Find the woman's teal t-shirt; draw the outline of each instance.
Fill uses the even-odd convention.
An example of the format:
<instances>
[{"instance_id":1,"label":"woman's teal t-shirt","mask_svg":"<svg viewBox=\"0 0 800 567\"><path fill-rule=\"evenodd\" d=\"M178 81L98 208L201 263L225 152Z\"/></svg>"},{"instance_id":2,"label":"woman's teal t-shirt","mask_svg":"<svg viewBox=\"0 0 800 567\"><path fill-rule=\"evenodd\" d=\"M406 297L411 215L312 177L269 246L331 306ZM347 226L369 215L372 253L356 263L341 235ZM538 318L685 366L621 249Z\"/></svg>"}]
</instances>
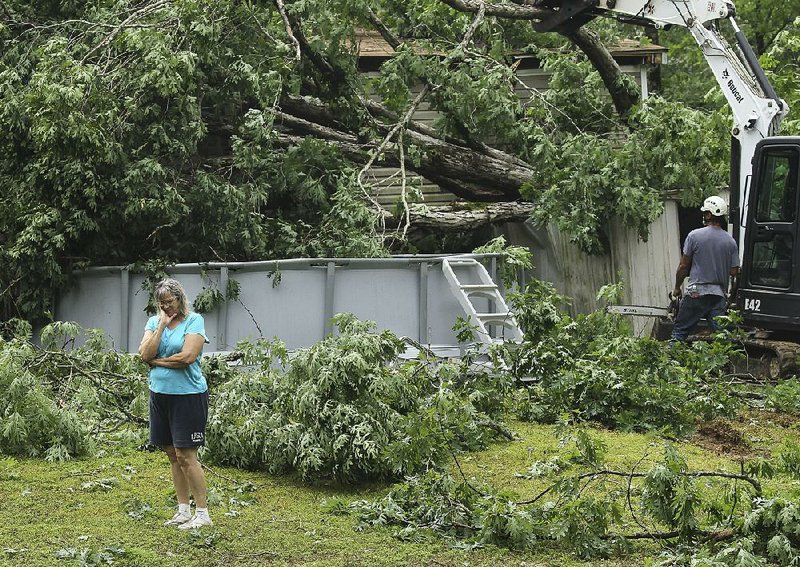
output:
<instances>
[{"instance_id":1,"label":"woman's teal t-shirt","mask_svg":"<svg viewBox=\"0 0 800 567\"><path fill-rule=\"evenodd\" d=\"M149 389L154 392L165 394L187 394L202 393L207 390L207 383L202 373L200 366L201 351L196 360L187 367L178 369L157 366L151 367L149 375ZM204 342L209 342L205 332L203 316L196 313L189 313L174 329L164 328L156 357L165 358L182 351L184 344L184 337L189 334L199 334L204 338ZM145 328L155 333L158 327L159 315L149 318Z\"/></svg>"}]
</instances>

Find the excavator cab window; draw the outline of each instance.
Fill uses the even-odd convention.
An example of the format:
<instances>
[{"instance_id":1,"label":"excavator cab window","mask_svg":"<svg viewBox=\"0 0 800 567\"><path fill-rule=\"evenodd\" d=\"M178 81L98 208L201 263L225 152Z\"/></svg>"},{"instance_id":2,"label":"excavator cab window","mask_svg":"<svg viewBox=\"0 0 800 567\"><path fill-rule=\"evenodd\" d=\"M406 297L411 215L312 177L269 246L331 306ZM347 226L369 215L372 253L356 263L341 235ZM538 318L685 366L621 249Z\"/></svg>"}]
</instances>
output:
<instances>
[{"instance_id":1,"label":"excavator cab window","mask_svg":"<svg viewBox=\"0 0 800 567\"><path fill-rule=\"evenodd\" d=\"M758 176L753 226L754 236L752 243L752 267L749 280L751 285L787 289L792 286L792 271L796 238L795 221L797 217L798 195L797 171L798 167L797 153L793 150L776 148L763 153Z\"/></svg>"},{"instance_id":2,"label":"excavator cab window","mask_svg":"<svg viewBox=\"0 0 800 567\"><path fill-rule=\"evenodd\" d=\"M791 152L776 154L768 154L765 159L764 176L758 195L756 218L757 222L793 222L795 217L796 201L796 184L792 182L792 165Z\"/></svg>"},{"instance_id":3,"label":"excavator cab window","mask_svg":"<svg viewBox=\"0 0 800 567\"><path fill-rule=\"evenodd\" d=\"M791 236L777 234L768 241L756 242L754 246L753 259L753 268L751 276L751 284L756 285L780 288L789 288L791 284L791 260L793 245Z\"/></svg>"}]
</instances>

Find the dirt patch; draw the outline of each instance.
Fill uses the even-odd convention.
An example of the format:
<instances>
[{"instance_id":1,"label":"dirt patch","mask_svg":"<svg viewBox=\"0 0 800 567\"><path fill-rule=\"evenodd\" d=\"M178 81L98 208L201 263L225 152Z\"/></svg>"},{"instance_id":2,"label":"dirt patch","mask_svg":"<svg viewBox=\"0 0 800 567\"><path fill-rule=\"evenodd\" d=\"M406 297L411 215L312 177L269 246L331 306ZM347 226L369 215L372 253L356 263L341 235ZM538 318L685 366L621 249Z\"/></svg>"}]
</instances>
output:
<instances>
[{"instance_id":1,"label":"dirt patch","mask_svg":"<svg viewBox=\"0 0 800 567\"><path fill-rule=\"evenodd\" d=\"M800 429L800 415L778 411L767 410L763 409L747 409L738 413L734 420L734 424L740 431L755 430L770 430L773 435L783 436L789 434L796 434Z\"/></svg>"},{"instance_id":2,"label":"dirt patch","mask_svg":"<svg viewBox=\"0 0 800 567\"><path fill-rule=\"evenodd\" d=\"M800 429L800 416L794 414L779 412L762 412L758 417L759 421L764 421L788 429Z\"/></svg>"},{"instance_id":3,"label":"dirt patch","mask_svg":"<svg viewBox=\"0 0 800 567\"><path fill-rule=\"evenodd\" d=\"M755 452L733 421L722 419L715 420L701 424L694 435L690 438L691 442L707 450L718 454L739 457L748 457L753 456Z\"/></svg>"},{"instance_id":4,"label":"dirt patch","mask_svg":"<svg viewBox=\"0 0 800 567\"><path fill-rule=\"evenodd\" d=\"M700 424L695 434L687 440L715 454L738 458L754 458L759 457L768 458L783 444L787 437L796 438L800 430L800 416L791 414L754 409L741 411L732 419L718 419Z\"/></svg>"}]
</instances>

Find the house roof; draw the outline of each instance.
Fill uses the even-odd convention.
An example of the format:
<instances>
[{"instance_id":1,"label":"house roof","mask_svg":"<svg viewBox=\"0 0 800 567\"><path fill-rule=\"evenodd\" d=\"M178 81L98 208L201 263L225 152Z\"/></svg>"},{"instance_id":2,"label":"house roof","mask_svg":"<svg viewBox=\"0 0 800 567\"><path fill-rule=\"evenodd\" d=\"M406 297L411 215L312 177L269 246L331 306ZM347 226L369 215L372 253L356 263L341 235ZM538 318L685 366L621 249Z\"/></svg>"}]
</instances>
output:
<instances>
[{"instance_id":1,"label":"house roof","mask_svg":"<svg viewBox=\"0 0 800 567\"><path fill-rule=\"evenodd\" d=\"M392 56L395 52L394 48L376 31L358 31L356 40L358 44L359 57L365 58L376 57L387 58ZM421 53L436 54L425 48L419 47L416 50ZM415 40L404 40L413 45Z\"/></svg>"},{"instance_id":2,"label":"house roof","mask_svg":"<svg viewBox=\"0 0 800 567\"><path fill-rule=\"evenodd\" d=\"M617 58L630 57L642 57L644 63L657 64L662 64L663 55L668 51L666 47L654 44L642 45L640 41L631 39L625 39L620 41L617 45L611 46L609 50L613 57Z\"/></svg>"},{"instance_id":3,"label":"house roof","mask_svg":"<svg viewBox=\"0 0 800 567\"><path fill-rule=\"evenodd\" d=\"M625 60L630 63L637 62L641 64L661 64L666 48L658 45L643 45L637 40L628 39L620 41L617 45L608 47L611 54L616 60ZM365 30L358 33L357 40L359 51L359 57L366 59L391 57L395 51L383 38L377 31ZM442 53L434 52L419 46L418 52L423 53L445 55ZM525 59L534 59L532 55L520 54L515 54L514 58ZM409 41L413 46L413 39Z\"/></svg>"},{"instance_id":4,"label":"house roof","mask_svg":"<svg viewBox=\"0 0 800 567\"><path fill-rule=\"evenodd\" d=\"M358 52L360 57L386 57L391 56L395 51L377 32L363 31L357 33Z\"/></svg>"}]
</instances>

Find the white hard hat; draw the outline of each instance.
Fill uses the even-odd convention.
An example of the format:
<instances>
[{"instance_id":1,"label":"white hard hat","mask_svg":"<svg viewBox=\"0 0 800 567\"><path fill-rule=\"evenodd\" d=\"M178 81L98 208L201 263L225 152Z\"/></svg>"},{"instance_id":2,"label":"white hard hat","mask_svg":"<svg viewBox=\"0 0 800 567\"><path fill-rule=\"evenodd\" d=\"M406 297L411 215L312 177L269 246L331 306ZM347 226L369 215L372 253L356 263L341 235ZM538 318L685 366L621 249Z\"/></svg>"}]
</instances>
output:
<instances>
[{"instance_id":1,"label":"white hard hat","mask_svg":"<svg viewBox=\"0 0 800 567\"><path fill-rule=\"evenodd\" d=\"M727 215L728 211L728 206L724 199L718 196L713 196L706 199L705 200L700 210L704 212L710 212L713 216L722 217Z\"/></svg>"}]
</instances>

